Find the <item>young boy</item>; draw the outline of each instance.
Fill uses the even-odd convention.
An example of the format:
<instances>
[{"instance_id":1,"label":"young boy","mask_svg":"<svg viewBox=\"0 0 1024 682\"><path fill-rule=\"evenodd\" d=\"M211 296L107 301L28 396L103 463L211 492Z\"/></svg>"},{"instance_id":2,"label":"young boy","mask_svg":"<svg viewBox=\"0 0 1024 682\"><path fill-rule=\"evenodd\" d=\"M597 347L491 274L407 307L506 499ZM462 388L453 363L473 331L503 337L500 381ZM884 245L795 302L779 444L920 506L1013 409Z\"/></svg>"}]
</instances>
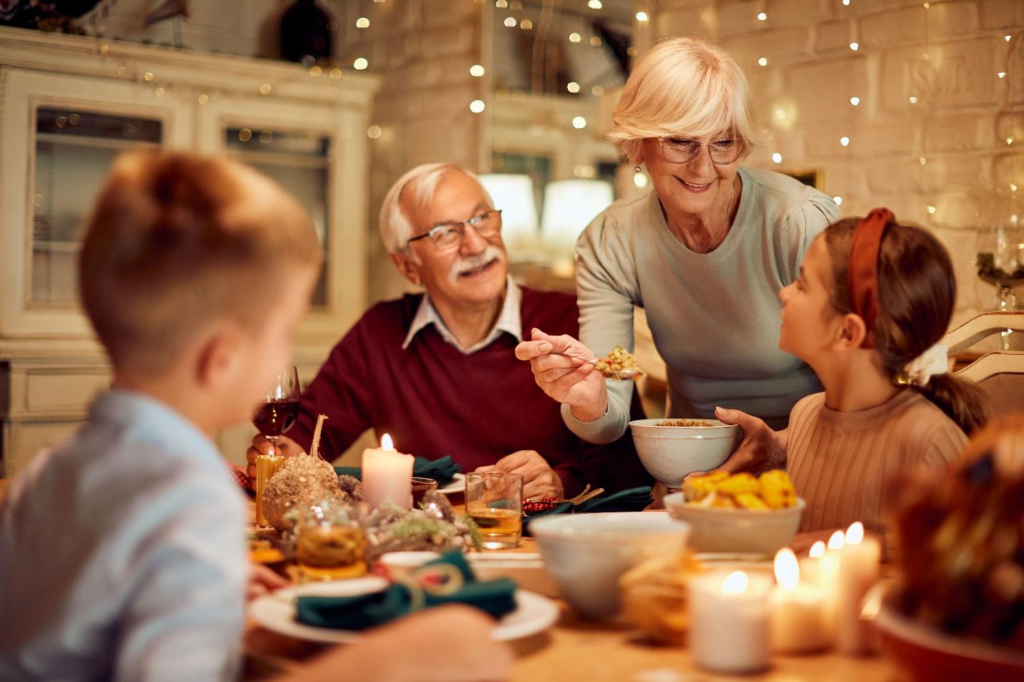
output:
<instances>
[{"instance_id":1,"label":"young boy","mask_svg":"<svg viewBox=\"0 0 1024 682\"><path fill-rule=\"evenodd\" d=\"M275 183L238 163L190 155L137 152L120 157L99 197L81 252L80 285L83 305L114 367L113 387L92 404L89 421L70 441L38 456L14 484L0 512L0 679L171 679L220 680L237 677L248 569L244 536L247 508L210 438L217 430L248 419L276 372L290 362L292 335L305 312L322 257L312 225L303 209ZM490 662L466 661L475 675L501 677L509 656L486 640L487 620L476 613L440 612L422 616L428 630L460 637L478 630L485 634L472 644L495 656ZM371 634L368 645L337 651L339 670L374 670L364 658L375 650ZM404 627L377 637L402 637ZM401 679L390 660L389 677Z\"/></svg>"}]
</instances>

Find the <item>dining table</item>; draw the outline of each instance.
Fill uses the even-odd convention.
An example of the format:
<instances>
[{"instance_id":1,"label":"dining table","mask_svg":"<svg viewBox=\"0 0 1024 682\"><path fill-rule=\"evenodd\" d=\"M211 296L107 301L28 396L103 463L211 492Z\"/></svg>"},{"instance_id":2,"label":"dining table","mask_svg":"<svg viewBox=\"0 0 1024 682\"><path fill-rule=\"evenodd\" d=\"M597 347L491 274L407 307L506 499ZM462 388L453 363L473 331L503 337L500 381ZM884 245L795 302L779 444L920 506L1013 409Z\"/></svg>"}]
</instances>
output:
<instances>
[{"instance_id":1,"label":"dining table","mask_svg":"<svg viewBox=\"0 0 1024 682\"><path fill-rule=\"evenodd\" d=\"M831 652L813 655L773 657L769 668L758 674L738 676L710 673L695 666L686 647L656 644L623 617L606 621L590 620L579 615L563 600L554 598L561 614L556 623L546 631L509 642L515 656L509 678L511 682L573 681L600 682L708 682L740 679L761 682L896 682L900 679L894 666L881 656L849 657ZM265 680L296 667L333 646L354 646L350 644L321 644L298 639L271 631L250 620L246 625L243 643L245 658L243 680ZM525 537L516 549L482 550L488 553L539 553L536 539Z\"/></svg>"}]
</instances>

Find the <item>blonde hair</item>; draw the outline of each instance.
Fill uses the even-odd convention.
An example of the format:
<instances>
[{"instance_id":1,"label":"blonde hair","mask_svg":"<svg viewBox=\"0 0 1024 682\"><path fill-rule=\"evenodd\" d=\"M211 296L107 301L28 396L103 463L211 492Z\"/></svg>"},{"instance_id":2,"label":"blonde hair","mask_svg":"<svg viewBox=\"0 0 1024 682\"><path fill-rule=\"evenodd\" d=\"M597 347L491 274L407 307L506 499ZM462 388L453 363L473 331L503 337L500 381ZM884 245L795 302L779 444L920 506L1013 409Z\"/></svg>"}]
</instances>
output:
<instances>
[{"instance_id":1,"label":"blonde hair","mask_svg":"<svg viewBox=\"0 0 1024 682\"><path fill-rule=\"evenodd\" d=\"M119 156L99 195L82 246L79 271L81 299L92 325L115 365L151 377L163 374L206 321L229 318L254 331L266 323L266 312L280 297L282 275L304 268L311 270L321 267L322 252L307 212L275 182L240 163L186 153L128 152Z\"/></svg>"},{"instance_id":2,"label":"blonde hair","mask_svg":"<svg viewBox=\"0 0 1024 682\"><path fill-rule=\"evenodd\" d=\"M457 165L448 163L431 163L417 166L402 176L389 190L385 197L380 211L379 228L382 240L389 253L399 253L405 251L407 242L413 235L415 228L410 217L406 214L401 205L401 197L406 190L412 193L414 205L421 209L433 201L437 187L443 177L451 172L461 173L475 181L492 205L493 201L477 175Z\"/></svg>"},{"instance_id":3,"label":"blonde hair","mask_svg":"<svg viewBox=\"0 0 1024 682\"><path fill-rule=\"evenodd\" d=\"M697 138L716 135L728 130L745 141L748 150L764 142L766 135L754 122L747 80L735 60L722 49L705 41L681 36L660 41L635 64L612 115L615 127L609 137L632 163L641 162L641 143L648 138L681 137Z\"/></svg>"}]
</instances>

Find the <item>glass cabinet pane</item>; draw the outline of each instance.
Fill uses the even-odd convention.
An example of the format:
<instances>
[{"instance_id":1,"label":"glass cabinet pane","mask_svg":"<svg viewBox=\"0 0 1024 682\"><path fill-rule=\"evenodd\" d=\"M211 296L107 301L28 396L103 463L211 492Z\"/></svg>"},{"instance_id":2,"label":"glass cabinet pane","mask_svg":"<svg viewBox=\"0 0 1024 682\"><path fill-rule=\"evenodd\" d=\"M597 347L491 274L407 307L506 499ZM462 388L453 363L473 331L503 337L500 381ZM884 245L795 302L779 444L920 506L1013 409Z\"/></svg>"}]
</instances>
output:
<instances>
[{"instance_id":1,"label":"glass cabinet pane","mask_svg":"<svg viewBox=\"0 0 1024 682\"><path fill-rule=\"evenodd\" d=\"M162 142L163 126L162 121L80 110L76 108L42 108L36 111L35 132L34 181L32 195L32 226L31 301L38 304L71 305L77 300L77 258L83 229L94 200L116 156L125 149L142 146L158 147Z\"/></svg>"},{"instance_id":2,"label":"glass cabinet pane","mask_svg":"<svg viewBox=\"0 0 1024 682\"><path fill-rule=\"evenodd\" d=\"M255 126L251 127L230 127L226 129L225 145L230 154L277 181L284 189L291 193L310 214L318 237L326 253L329 248L329 225L330 137L314 131L283 131ZM313 307L325 307L328 303L327 295L328 269L329 265L326 261L313 294L312 303Z\"/></svg>"}]
</instances>

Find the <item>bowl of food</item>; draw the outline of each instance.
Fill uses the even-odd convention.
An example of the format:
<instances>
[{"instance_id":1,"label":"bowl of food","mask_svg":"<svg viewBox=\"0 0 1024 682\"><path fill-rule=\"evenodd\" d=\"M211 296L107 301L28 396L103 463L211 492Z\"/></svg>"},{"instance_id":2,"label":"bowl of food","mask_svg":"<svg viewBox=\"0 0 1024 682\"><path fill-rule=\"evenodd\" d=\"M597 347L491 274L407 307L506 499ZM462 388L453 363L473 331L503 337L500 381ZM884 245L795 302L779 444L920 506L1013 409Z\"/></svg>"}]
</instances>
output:
<instances>
[{"instance_id":1,"label":"bowl of food","mask_svg":"<svg viewBox=\"0 0 1024 682\"><path fill-rule=\"evenodd\" d=\"M633 438L640 460L650 474L669 489L679 489L682 485L683 478L692 473L709 471L716 468L726 461L742 440L742 429L738 426L725 424L717 420L703 419L643 419L630 422Z\"/></svg>"},{"instance_id":2,"label":"bowl of food","mask_svg":"<svg viewBox=\"0 0 1024 682\"><path fill-rule=\"evenodd\" d=\"M689 531L688 525L659 512L618 512L571 515L553 515L537 518L529 523L529 530L538 543L543 561L563 597L580 613L593 618L609 618L618 614L621 606L618 581L621 575L641 561L660 554L677 555L685 548Z\"/></svg>"},{"instance_id":3,"label":"bowl of food","mask_svg":"<svg viewBox=\"0 0 1024 682\"><path fill-rule=\"evenodd\" d=\"M783 470L773 470L756 477L745 473L731 475L721 472L692 477L685 482L683 491L665 496L664 503L671 516L691 525L690 547L699 552L760 554L771 555L791 542L799 528L805 502L797 497L789 477Z\"/></svg>"},{"instance_id":4,"label":"bowl of food","mask_svg":"<svg viewBox=\"0 0 1024 682\"><path fill-rule=\"evenodd\" d=\"M969 679L984 680L988 682L1007 682L1024 680L1024 651L1016 650L1005 644L1000 645L978 638L953 635L931 625L917 621L903 613L904 609L899 602L904 598L894 584L880 585L879 596L881 605L873 623L881 634L884 655L902 672L904 678L913 682L958 682Z\"/></svg>"}]
</instances>

